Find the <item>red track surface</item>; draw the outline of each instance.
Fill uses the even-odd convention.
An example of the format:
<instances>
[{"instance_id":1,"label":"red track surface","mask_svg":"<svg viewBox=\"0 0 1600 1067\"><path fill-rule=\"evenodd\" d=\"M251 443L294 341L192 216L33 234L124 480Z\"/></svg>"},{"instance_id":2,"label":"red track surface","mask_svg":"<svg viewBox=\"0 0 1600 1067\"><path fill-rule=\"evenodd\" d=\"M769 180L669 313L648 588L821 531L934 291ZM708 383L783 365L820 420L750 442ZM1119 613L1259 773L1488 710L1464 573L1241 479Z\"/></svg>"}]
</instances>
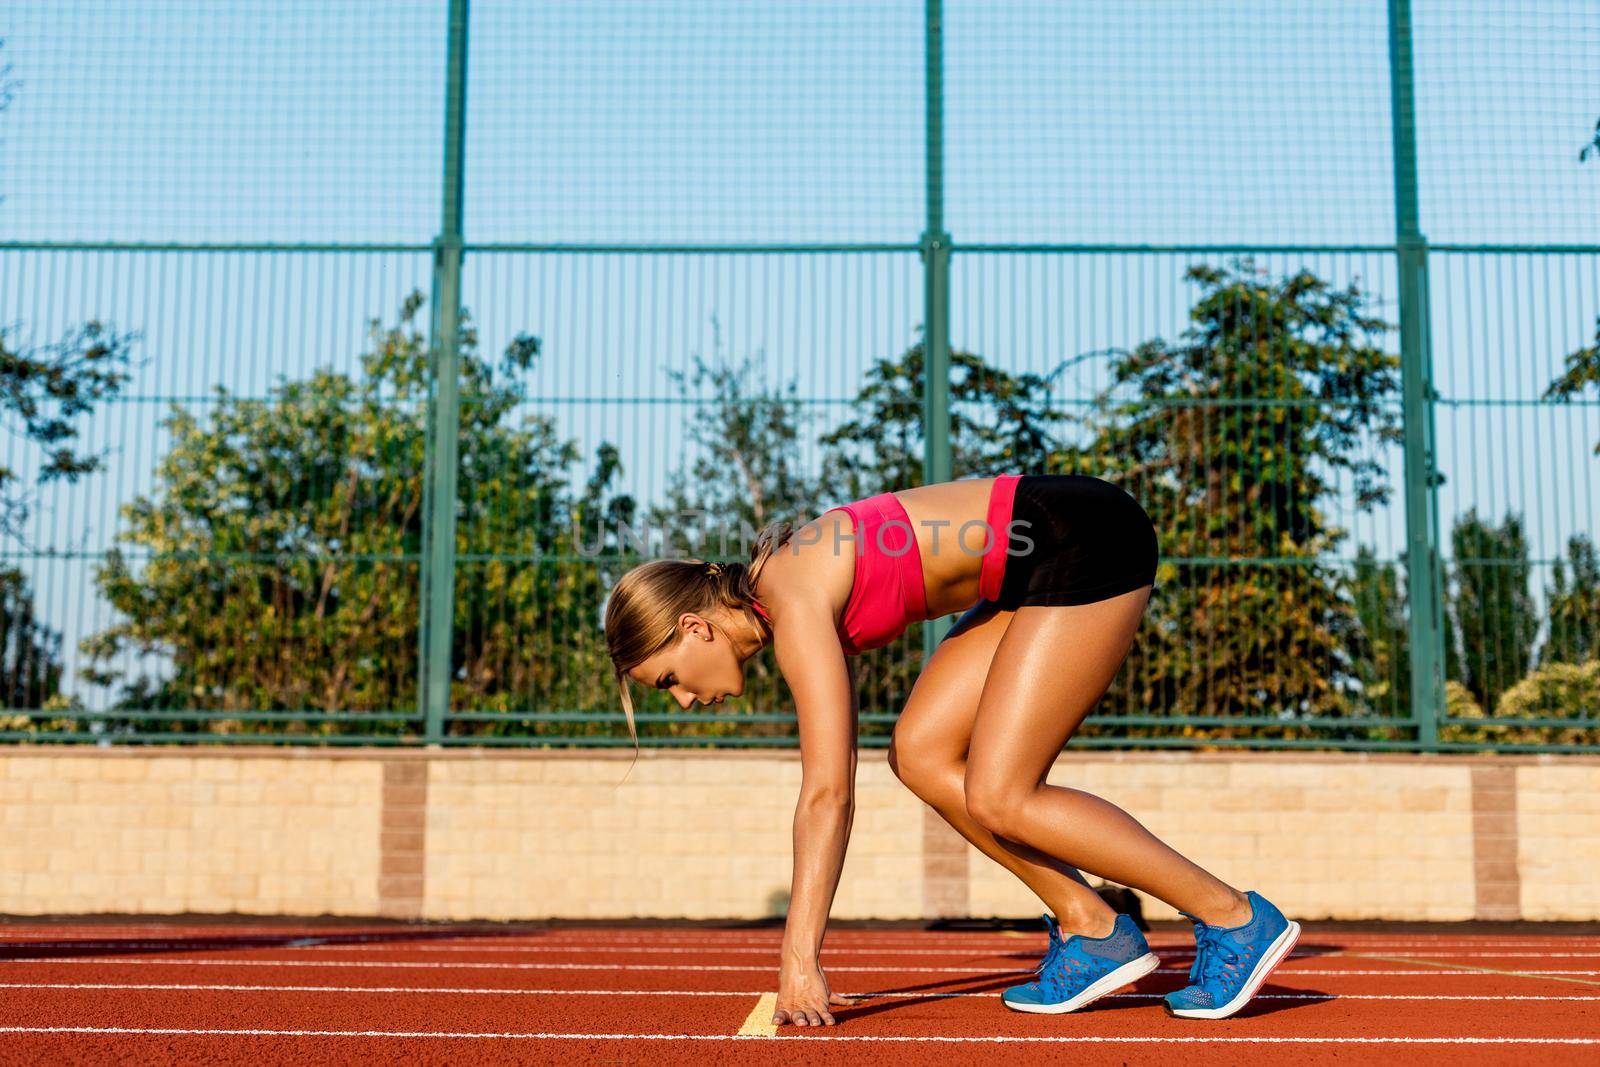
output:
<instances>
[{"instance_id":1,"label":"red track surface","mask_svg":"<svg viewBox=\"0 0 1600 1067\"><path fill-rule=\"evenodd\" d=\"M740 1034L763 994L774 988L779 929L306 925L14 922L0 926L0 1063L82 1062L241 1063L639 1063L666 1062L792 1064L849 1060L948 1065L1018 1061L1342 1064L1391 1060L1478 1063L1600 1062L1600 932L1579 935L1350 932L1310 926L1294 953L1242 1014L1221 1022L1180 1021L1164 1014L1158 996L1182 983L1193 946L1186 934L1161 930L1150 939L1164 966L1139 984L1074 1015L1038 1016L1010 1012L998 1001L999 990L1026 978L1044 948L1044 934L848 929L830 931L823 961L835 990L862 1000L836 1012L833 1028L779 1027L774 1036Z\"/></svg>"}]
</instances>

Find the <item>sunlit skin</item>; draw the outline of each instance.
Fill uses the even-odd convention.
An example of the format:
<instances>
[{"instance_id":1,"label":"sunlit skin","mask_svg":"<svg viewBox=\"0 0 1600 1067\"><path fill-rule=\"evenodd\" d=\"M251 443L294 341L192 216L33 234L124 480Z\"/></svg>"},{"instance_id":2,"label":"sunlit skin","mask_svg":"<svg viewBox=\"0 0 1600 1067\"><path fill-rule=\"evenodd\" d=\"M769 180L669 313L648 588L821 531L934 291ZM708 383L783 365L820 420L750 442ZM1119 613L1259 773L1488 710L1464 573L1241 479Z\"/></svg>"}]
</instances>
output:
<instances>
[{"instance_id":1,"label":"sunlit skin","mask_svg":"<svg viewBox=\"0 0 1600 1067\"><path fill-rule=\"evenodd\" d=\"M715 609L706 613L684 612L677 619L678 640L627 672L633 680L647 687L667 690L682 709L687 710L696 704L707 705L721 704L727 697L742 695L745 685L745 663L765 646L765 641L749 618L723 609Z\"/></svg>"},{"instance_id":2,"label":"sunlit skin","mask_svg":"<svg viewBox=\"0 0 1600 1067\"><path fill-rule=\"evenodd\" d=\"M1080 875L1078 867L1140 890L1217 926L1237 926L1251 915L1243 895L1171 849L1124 811L1096 796L1043 781L1056 757L1117 674L1143 615L1150 585L1092 604L1002 610L978 595L984 537L959 532L984 519L993 479L975 478L916 487L895 493L916 533L929 618L965 613L929 658L899 715L887 756L895 776L984 854L1014 874L1053 911L1064 932L1100 938L1110 931L1115 914ZM856 558L849 515L835 510L796 530L794 551L780 550L762 571L755 593L772 621L720 606L676 617L676 640L626 672L637 684L668 691L684 711L744 694L746 662L771 643L802 720L801 745L804 778L794 826L794 873L773 1024L834 1025L833 1006L851 1003L832 991L820 963L821 942L846 851L854 809L854 671L833 633L850 598Z\"/></svg>"}]
</instances>

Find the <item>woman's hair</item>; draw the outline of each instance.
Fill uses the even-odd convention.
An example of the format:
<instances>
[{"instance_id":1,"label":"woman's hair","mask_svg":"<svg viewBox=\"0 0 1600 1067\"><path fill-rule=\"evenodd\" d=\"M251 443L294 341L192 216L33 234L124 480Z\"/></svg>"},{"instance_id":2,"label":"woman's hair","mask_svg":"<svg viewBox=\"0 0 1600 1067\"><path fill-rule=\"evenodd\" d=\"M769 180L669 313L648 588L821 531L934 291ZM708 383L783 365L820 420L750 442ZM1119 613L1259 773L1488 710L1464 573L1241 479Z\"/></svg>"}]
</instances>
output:
<instances>
[{"instance_id":1,"label":"woman's hair","mask_svg":"<svg viewBox=\"0 0 1600 1067\"><path fill-rule=\"evenodd\" d=\"M781 520L764 527L756 537L749 563L707 561L698 559L659 559L636 565L620 578L609 594L603 623L607 647L637 759L639 748L626 672L679 640L677 618L684 612L705 612L718 606L749 614L757 578L772 555L794 535L790 523Z\"/></svg>"}]
</instances>

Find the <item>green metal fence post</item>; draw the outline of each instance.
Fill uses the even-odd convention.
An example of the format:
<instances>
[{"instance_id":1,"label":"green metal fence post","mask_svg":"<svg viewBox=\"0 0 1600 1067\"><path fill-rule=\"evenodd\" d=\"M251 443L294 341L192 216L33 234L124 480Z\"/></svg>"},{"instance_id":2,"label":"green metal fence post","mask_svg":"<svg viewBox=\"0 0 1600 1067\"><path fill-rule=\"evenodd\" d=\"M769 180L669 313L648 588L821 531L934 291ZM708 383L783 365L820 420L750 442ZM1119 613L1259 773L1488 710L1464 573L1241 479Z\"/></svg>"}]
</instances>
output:
<instances>
[{"instance_id":1,"label":"green metal fence post","mask_svg":"<svg viewBox=\"0 0 1600 1067\"><path fill-rule=\"evenodd\" d=\"M921 254L924 270L924 335L925 353L923 410L925 449L923 475L925 484L949 480L952 472L950 438L949 395L949 297L951 240L943 224L942 35L942 0L926 0L926 83L926 227L921 239ZM923 629L925 658L931 655L952 624L947 617L928 620Z\"/></svg>"},{"instance_id":2,"label":"green metal fence post","mask_svg":"<svg viewBox=\"0 0 1600 1067\"><path fill-rule=\"evenodd\" d=\"M1416 150L1413 57L1410 0L1389 0L1389 45L1402 374L1411 704L1421 747L1434 748L1438 743L1438 720L1444 709L1442 577L1438 545L1433 393L1428 300L1428 246L1420 226Z\"/></svg>"},{"instance_id":3,"label":"green metal fence post","mask_svg":"<svg viewBox=\"0 0 1600 1067\"><path fill-rule=\"evenodd\" d=\"M419 638L418 700L428 742L441 741L450 700L455 573L459 398L459 346L461 295L465 99L469 0L449 0L441 232L434 245L430 355L430 399L427 434Z\"/></svg>"}]
</instances>

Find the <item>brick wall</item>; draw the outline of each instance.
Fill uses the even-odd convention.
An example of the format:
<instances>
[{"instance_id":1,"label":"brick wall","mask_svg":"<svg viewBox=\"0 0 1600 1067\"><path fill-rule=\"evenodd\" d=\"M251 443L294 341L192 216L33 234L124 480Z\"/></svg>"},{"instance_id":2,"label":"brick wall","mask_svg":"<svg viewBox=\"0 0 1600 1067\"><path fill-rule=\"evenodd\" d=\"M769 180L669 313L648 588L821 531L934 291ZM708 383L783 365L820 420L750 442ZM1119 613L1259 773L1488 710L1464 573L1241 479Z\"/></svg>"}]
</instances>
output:
<instances>
[{"instance_id":1,"label":"brick wall","mask_svg":"<svg viewBox=\"0 0 1600 1067\"><path fill-rule=\"evenodd\" d=\"M378 907L382 763L372 760L216 756L192 752L170 755L139 752L0 749L0 808L4 813L4 834L0 838L0 912L31 914L55 912L238 912L305 915L328 913L374 914Z\"/></svg>"},{"instance_id":2,"label":"brick wall","mask_svg":"<svg viewBox=\"0 0 1600 1067\"><path fill-rule=\"evenodd\" d=\"M72 749L35 747L0 749L0 912L220 912L452 918L627 917L748 918L781 913L789 888L791 820L801 767L794 751L684 752L647 749L619 789L632 751L405 751ZM1104 795L1226 880L1263 891L1299 917L1419 919L1600 919L1600 758L1070 752L1059 759L1049 780ZM1033 915L1041 906L1010 874L973 849L893 778L880 750L861 752L852 844L833 912L838 918ZM1149 901L1152 918L1174 915L1163 903Z\"/></svg>"}]
</instances>

